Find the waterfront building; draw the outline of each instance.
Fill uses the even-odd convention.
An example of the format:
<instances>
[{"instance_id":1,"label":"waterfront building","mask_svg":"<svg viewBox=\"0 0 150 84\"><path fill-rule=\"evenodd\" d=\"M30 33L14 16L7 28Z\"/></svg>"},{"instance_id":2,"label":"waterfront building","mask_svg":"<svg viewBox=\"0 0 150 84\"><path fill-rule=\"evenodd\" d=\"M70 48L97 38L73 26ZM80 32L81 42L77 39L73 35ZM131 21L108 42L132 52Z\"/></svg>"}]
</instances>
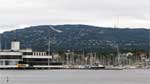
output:
<instances>
[{"instance_id":1,"label":"waterfront building","mask_svg":"<svg viewBox=\"0 0 150 84\"><path fill-rule=\"evenodd\" d=\"M20 42L16 40L13 40L11 43L11 49L3 50L0 51L0 68L13 68L24 67L28 67L41 66L41 67L43 66L48 67L48 65L50 65L52 58L53 57L47 54L49 53L45 52L36 52L34 51L33 53L32 49L20 49Z\"/></svg>"}]
</instances>

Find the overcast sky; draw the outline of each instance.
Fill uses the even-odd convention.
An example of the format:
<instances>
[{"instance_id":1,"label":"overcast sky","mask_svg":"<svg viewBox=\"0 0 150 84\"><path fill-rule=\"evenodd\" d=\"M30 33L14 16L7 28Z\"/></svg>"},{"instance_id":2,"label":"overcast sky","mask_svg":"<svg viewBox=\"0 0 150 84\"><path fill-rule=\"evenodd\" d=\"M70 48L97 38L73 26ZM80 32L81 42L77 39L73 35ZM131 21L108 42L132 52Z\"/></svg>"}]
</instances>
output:
<instances>
[{"instance_id":1,"label":"overcast sky","mask_svg":"<svg viewBox=\"0 0 150 84\"><path fill-rule=\"evenodd\" d=\"M84 24L100 26L104 26L108 27L112 26L115 24L120 27L141 27L150 28L150 1L148 0L0 0L0 32L6 31L7 30L11 30L17 28L22 28L26 26L34 25L53 24ZM117 21L117 17L119 17L119 24Z\"/></svg>"}]
</instances>

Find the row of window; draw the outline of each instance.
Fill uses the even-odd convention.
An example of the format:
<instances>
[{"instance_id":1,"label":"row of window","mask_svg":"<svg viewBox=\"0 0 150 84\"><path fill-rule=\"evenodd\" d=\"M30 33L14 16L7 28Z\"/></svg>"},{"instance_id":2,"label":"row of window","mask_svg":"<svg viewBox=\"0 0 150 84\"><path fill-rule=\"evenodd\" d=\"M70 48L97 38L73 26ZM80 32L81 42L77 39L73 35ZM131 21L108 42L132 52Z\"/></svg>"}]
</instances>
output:
<instances>
[{"instance_id":1,"label":"row of window","mask_svg":"<svg viewBox=\"0 0 150 84\"><path fill-rule=\"evenodd\" d=\"M0 59L22 59L22 58L21 54L20 56L16 56L10 55L12 56L6 55L4 56L0 56Z\"/></svg>"}]
</instances>

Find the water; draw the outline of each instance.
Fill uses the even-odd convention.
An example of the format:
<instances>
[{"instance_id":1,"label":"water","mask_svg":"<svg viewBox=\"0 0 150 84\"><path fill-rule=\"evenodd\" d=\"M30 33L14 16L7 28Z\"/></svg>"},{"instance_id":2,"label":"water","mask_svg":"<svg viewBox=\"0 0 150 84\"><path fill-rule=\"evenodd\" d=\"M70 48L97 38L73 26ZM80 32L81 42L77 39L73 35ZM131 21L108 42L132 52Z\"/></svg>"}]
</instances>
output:
<instances>
[{"instance_id":1,"label":"water","mask_svg":"<svg viewBox=\"0 0 150 84\"><path fill-rule=\"evenodd\" d=\"M0 71L1 76L0 83L1 84L150 84L150 70L2 70L4 71Z\"/></svg>"}]
</instances>

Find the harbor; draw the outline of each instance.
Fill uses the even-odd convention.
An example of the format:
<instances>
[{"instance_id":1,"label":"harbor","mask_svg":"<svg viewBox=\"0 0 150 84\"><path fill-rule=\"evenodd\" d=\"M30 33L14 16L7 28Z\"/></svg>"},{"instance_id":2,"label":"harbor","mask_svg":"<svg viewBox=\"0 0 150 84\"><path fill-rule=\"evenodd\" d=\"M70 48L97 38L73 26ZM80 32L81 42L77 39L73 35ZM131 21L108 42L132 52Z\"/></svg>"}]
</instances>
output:
<instances>
[{"instance_id":1,"label":"harbor","mask_svg":"<svg viewBox=\"0 0 150 84\"><path fill-rule=\"evenodd\" d=\"M142 53L138 55L136 55L130 52L125 54L121 54L118 52L116 56L97 56L97 53L89 52L91 53L84 53L86 52L80 53L76 53L68 50L67 52L62 55L61 55L57 53L49 54L50 53L46 51L40 52L36 51L32 51L32 49L20 49L20 42L16 40L13 40L11 43L11 49L7 50L1 50L0 53L0 69L40 69L75 69L92 70L92 69L99 70L114 70L133 69L142 69L140 68L148 69L149 67L149 60L144 57L146 56ZM118 47L117 50L118 51Z\"/></svg>"},{"instance_id":2,"label":"harbor","mask_svg":"<svg viewBox=\"0 0 150 84\"><path fill-rule=\"evenodd\" d=\"M150 10L150 0L0 0L0 84L150 84Z\"/></svg>"}]
</instances>

